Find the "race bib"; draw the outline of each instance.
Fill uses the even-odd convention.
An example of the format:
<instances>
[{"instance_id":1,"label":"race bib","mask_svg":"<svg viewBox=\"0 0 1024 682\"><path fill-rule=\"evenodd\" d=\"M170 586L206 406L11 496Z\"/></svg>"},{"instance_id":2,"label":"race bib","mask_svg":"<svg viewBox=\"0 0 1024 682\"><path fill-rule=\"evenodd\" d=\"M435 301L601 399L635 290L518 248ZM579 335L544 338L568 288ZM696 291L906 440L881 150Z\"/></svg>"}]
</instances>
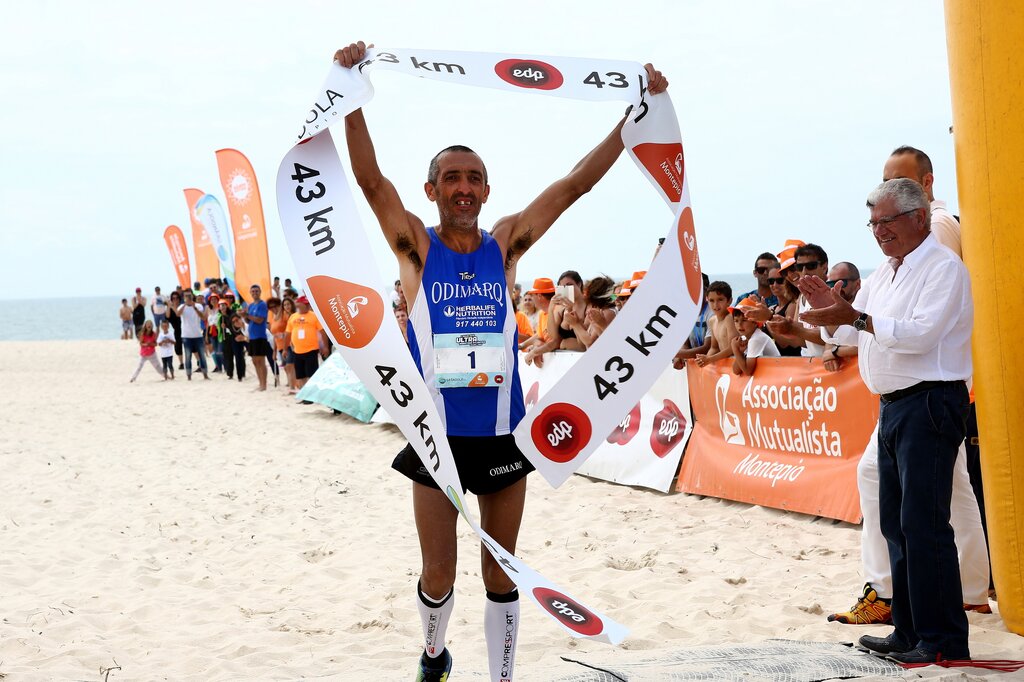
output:
<instances>
[{"instance_id":1,"label":"race bib","mask_svg":"<svg viewBox=\"0 0 1024 682\"><path fill-rule=\"evenodd\" d=\"M508 371L504 335L499 333L451 333L433 335L433 341L435 361L435 385L439 388L460 388L493 386L500 385L508 380Z\"/></svg>"}]
</instances>

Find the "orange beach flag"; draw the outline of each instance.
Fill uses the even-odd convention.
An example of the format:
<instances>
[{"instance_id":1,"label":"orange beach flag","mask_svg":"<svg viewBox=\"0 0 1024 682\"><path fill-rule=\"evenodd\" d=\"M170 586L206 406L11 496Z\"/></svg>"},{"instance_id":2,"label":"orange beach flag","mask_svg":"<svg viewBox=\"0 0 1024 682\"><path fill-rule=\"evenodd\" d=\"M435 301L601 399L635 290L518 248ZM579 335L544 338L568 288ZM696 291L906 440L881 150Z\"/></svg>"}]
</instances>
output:
<instances>
[{"instance_id":1,"label":"orange beach flag","mask_svg":"<svg viewBox=\"0 0 1024 682\"><path fill-rule=\"evenodd\" d=\"M198 202L206 194L202 190L191 188L184 190L188 211L189 218L192 226L193 242L196 271L195 278L202 284L207 278L219 278L220 268L218 256L206 230L195 214L195 208Z\"/></svg>"},{"instance_id":2,"label":"orange beach flag","mask_svg":"<svg viewBox=\"0 0 1024 682\"><path fill-rule=\"evenodd\" d=\"M181 229L175 225L169 225L164 231L164 239L168 248L175 273L179 284L183 290L189 288L192 283L187 246Z\"/></svg>"},{"instance_id":3,"label":"orange beach flag","mask_svg":"<svg viewBox=\"0 0 1024 682\"><path fill-rule=\"evenodd\" d=\"M228 207L234 239L235 265L235 280L244 295L253 284L260 284L265 297L270 295L270 270L264 218L259 190L255 174L249 161L241 152L233 149L223 149L216 152L217 161L221 183L228 201Z\"/></svg>"}]
</instances>

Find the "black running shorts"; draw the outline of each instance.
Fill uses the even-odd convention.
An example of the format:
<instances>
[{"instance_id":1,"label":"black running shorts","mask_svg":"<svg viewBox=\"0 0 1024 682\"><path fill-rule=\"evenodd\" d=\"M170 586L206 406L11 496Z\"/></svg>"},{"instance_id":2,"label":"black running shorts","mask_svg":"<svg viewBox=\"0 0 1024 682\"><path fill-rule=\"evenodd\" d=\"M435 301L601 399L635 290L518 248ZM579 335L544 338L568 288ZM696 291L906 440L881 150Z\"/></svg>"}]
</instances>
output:
<instances>
[{"instance_id":1,"label":"black running shorts","mask_svg":"<svg viewBox=\"0 0 1024 682\"><path fill-rule=\"evenodd\" d=\"M264 338L254 338L249 340L249 353L250 357L268 357L271 353L271 349L268 340Z\"/></svg>"},{"instance_id":2,"label":"black running shorts","mask_svg":"<svg viewBox=\"0 0 1024 682\"><path fill-rule=\"evenodd\" d=\"M512 434L499 436L483 437L449 436L448 439L463 487L476 495L498 492L523 478L535 469L517 446ZM411 445L407 445L395 458L391 467L413 481L435 489L440 489L428 473Z\"/></svg>"},{"instance_id":3,"label":"black running shorts","mask_svg":"<svg viewBox=\"0 0 1024 682\"><path fill-rule=\"evenodd\" d=\"M319 364L319 350L315 350L305 353L294 353L294 359L295 375L297 379L307 379L313 376L317 369Z\"/></svg>"}]
</instances>

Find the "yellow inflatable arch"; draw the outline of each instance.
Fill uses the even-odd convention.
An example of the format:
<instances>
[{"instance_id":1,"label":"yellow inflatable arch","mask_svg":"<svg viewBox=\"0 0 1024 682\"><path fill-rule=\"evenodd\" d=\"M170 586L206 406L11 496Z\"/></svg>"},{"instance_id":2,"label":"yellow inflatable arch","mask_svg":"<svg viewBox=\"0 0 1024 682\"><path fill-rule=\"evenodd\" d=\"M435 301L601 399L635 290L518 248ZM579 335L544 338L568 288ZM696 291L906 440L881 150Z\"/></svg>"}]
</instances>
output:
<instances>
[{"instance_id":1,"label":"yellow inflatable arch","mask_svg":"<svg viewBox=\"0 0 1024 682\"><path fill-rule=\"evenodd\" d=\"M985 497L992 565L1000 613L1009 630L1024 635L1024 359L1024 312L1018 304L1024 292L1024 57L1024 4L1015 0L945 0L945 11L952 97L953 123L964 259L970 271L974 293L976 330L974 341L975 383Z\"/></svg>"}]
</instances>

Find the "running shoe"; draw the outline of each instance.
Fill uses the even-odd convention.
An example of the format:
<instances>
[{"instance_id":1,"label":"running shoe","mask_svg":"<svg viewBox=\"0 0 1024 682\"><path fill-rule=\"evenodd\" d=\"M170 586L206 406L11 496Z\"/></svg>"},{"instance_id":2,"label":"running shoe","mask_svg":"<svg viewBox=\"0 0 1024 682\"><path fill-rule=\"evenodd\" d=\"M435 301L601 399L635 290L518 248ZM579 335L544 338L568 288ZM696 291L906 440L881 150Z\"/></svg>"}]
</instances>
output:
<instances>
[{"instance_id":1,"label":"running shoe","mask_svg":"<svg viewBox=\"0 0 1024 682\"><path fill-rule=\"evenodd\" d=\"M446 647L441 654L435 658L429 658L424 650L418 663L418 668L415 682L447 682L452 665L452 658Z\"/></svg>"},{"instance_id":2,"label":"running shoe","mask_svg":"<svg viewBox=\"0 0 1024 682\"><path fill-rule=\"evenodd\" d=\"M868 582L864 587L863 593L854 606L847 612L835 613L828 616L827 620L831 622L835 621L845 624L890 624L892 621L890 600L880 598Z\"/></svg>"}]
</instances>

